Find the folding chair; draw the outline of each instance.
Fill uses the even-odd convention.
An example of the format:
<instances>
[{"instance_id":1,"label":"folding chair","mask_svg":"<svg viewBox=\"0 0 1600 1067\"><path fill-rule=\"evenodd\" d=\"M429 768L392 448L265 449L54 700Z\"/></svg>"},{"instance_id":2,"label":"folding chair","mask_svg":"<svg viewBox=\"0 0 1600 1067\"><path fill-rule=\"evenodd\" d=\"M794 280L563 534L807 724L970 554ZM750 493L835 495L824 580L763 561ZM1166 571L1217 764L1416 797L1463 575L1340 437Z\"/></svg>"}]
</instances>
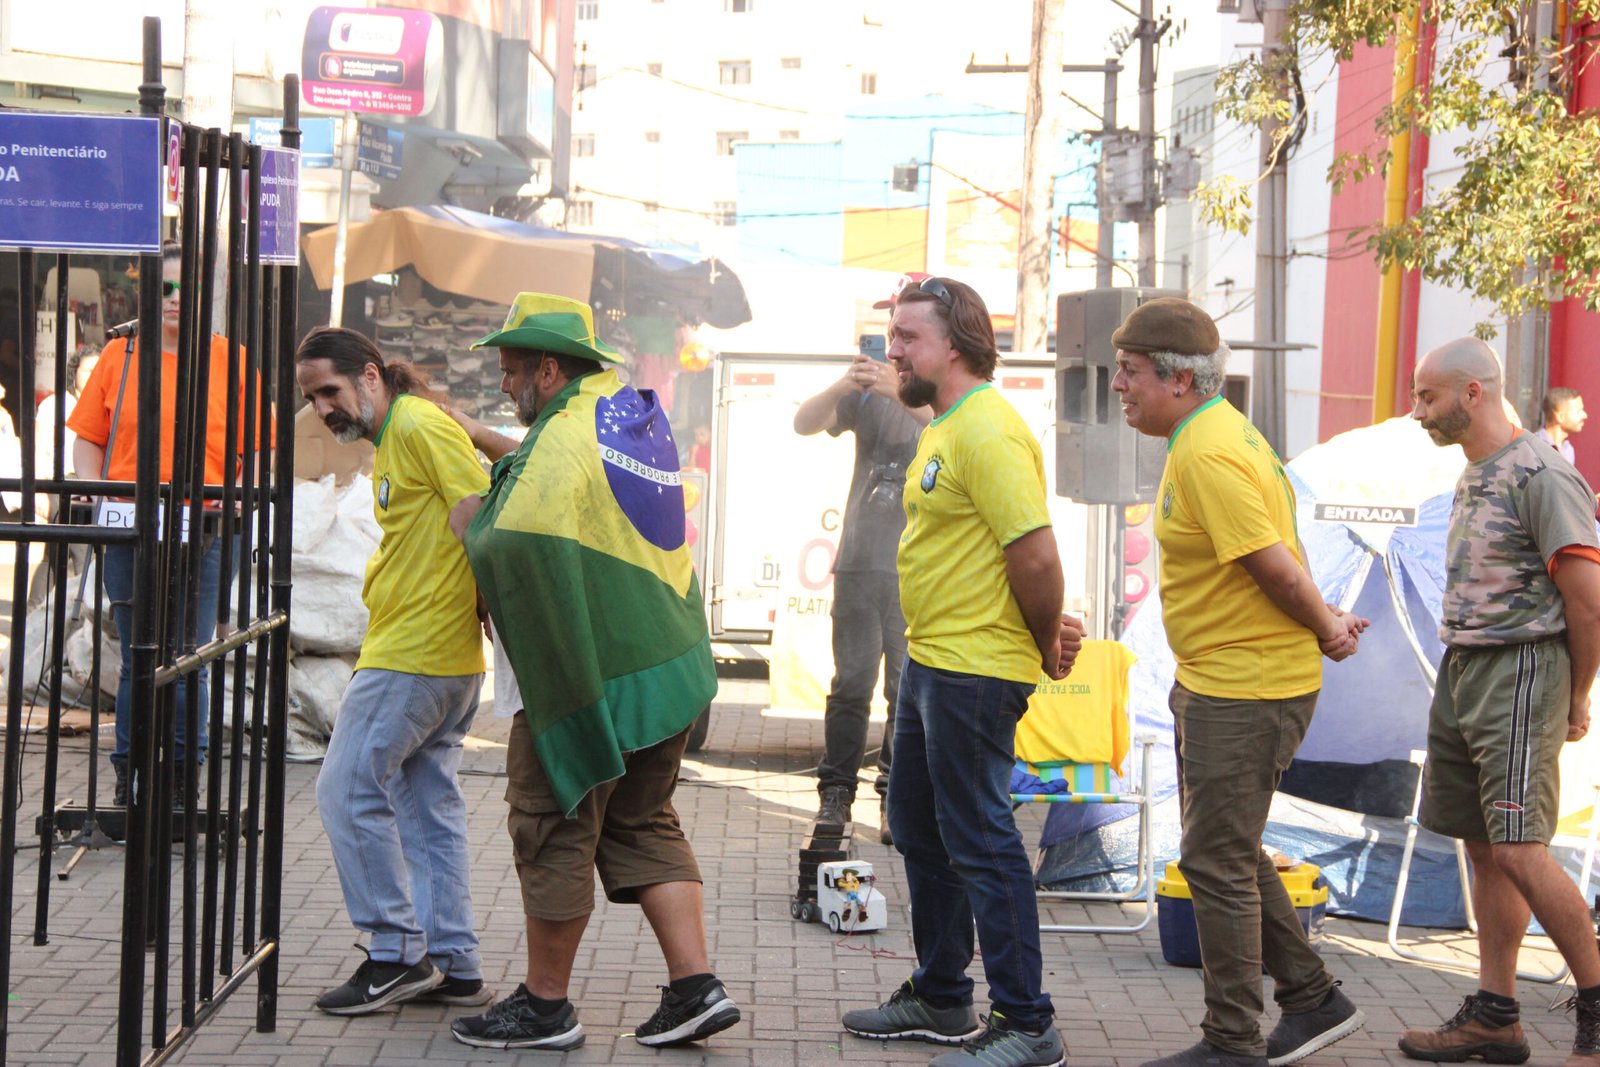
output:
<instances>
[{"instance_id":1,"label":"folding chair","mask_svg":"<svg viewBox=\"0 0 1600 1067\"><path fill-rule=\"evenodd\" d=\"M1418 781L1411 812L1407 819L1407 832L1386 936L1390 948L1402 958L1455 969L1476 970L1477 961L1451 958L1422 952L1402 946L1399 940L1400 919L1409 879L1409 872L1420 827L1419 814L1426 757L1426 750L1411 750L1410 761L1418 767ZM1596 781L1596 807L1591 813L1580 883L1580 892L1587 898L1597 841L1600 837L1600 781ZM1478 927L1472 900L1470 870L1463 842L1455 838L1454 844L1468 930L1476 936ZM1517 978L1540 983L1560 984L1569 976L1569 967L1564 963L1555 973L1516 971Z\"/></svg>"},{"instance_id":2,"label":"folding chair","mask_svg":"<svg viewBox=\"0 0 1600 1067\"><path fill-rule=\"evenodd\" d=\"M1144 900L1144 915L1138 922L1117 924L1040 924L1041 933L1140 933L1155 916L1156 872L1152 846L1149 790L1153 787L1152 758L1155 735L1142 735L1118 745L1116 738L1131 735L1132 711L1126 698L1127 672L1135 657L1116 641L1085 640L1072 673L1063 683L1050 683L1047 692L1036 693L1018 730L1016 768L1048 785L1065 782L1066 792L1012 793L1013 804L1128 804L1138 808L1137 875L1133 887L1121 892L1037 890L1039 900L1126 903ZM1112 774L1125 763L1138 766L1138 773L1122 791L1112 791ZM1099 723L1101 730L1083 731L1084 723ZM1119 715L1125 717L1125 731L1115 720Z\"/></svg>"}]
</instances>

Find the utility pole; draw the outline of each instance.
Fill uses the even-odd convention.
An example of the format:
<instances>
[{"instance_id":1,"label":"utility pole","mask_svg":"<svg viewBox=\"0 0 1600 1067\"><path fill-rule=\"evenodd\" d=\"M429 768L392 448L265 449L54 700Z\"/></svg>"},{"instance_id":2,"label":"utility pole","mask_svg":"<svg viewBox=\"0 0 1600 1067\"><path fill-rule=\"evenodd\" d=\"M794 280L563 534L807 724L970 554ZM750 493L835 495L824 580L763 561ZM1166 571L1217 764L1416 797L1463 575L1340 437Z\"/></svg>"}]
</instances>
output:
<instances>
[{"instance_id":1,"label":"utility pole","mask_svg":"<svg viewBox=\"0 0 1600 1067\"><path fill-rule=\"evenodd\" d=\"M1117 88L1120 65L1108 62L1104 71L1102 122L1100 141L1101 156L1097 176L1098 224L1096 274L1096 288L1110 288L1113 284L1115 207L1110 196L1106 152L1116 133Z\"/></svg>"},{"instance_id":2,"label":"utility pole","mask_svg":"<svg viewBox=\"0 0 1600 1067\"><path fill-rule=\"evenodd\" d=\"M1538 405L1549 385L1549 312L1543 309L1530 309L1507 323L1504 395L1521 417L1539 419ZM1541 42L1555 36L1555 12L1552 0L1527 0L1521 10L1521 54L1515 59L1513 76L1531 88L1549 89L1551 81L1550 57L1542 51ZM1543 271L1549 264L1529 261L1522 266L1518 281L1525 279L1528 274Z\"/></svg>"},{"instance_id":3,"label":"utility pole","mask_svg":"<svg viewBox=\"0 0 1600 1067\"><path fill-rule=\"evenodd\" d=\"M1264 347L1255 350L1253 369L1251 416L1253 422L1280 457L1284 454L1286 436L1284 362L1287 247L1287 161L1281 148L1288 132L1281 121L1271 116L1262 123L1259 150L1261 181L1258 187L1257 236L1255 294L1255 341ZM1287 92L1284 39L1288 23L1288 0L1260 0L1263 29L1262 61L1280 96Z\"/></svg>"},{"instance_id":4,"label":"utility pole","mask_svg":"<svg viewBox=\"0 0 1600 1067\"><path fill-rule=\"evenodd\" d=\"M1033 11L1024 135L1023 183L1019 239L1019 254L1013 351L1023 353L1047 351L1050 314L1049 292L1054 230L1053 195L1059 138L1057 121L1062 75L1062 45L1060 28L1063 0L1033 0Z\"/></svg>"},{"instance_id":5,"label":"utility pole","mask_svg":"<svg viewBox=\"0 0 1600 1067\"><path fill-rule=\"evenodd\" d=\"M1155 155L1155 46L1167 26L1158 26L1153 16L1153 0L1141 0L1138 31L1139 47L1139 80L1141 176L1145 197L1138 214L1138 245L1137 276L1140 287L1154 287L1156 283L1156 240L1155 211L1159 202L1156 190L1157 171Z\"/></svg>"}]
</instances>

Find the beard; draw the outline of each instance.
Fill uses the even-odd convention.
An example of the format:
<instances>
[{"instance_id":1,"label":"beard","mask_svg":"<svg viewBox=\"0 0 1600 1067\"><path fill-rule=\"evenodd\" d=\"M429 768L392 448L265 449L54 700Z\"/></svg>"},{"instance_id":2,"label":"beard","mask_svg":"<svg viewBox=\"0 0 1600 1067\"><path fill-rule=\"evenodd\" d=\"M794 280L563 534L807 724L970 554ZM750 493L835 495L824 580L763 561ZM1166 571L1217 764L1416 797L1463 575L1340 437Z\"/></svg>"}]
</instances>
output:
<instances>
[{"instance_id":1,"label":"beard","mask_svg":"<svg viewBox=\"0 0 1600 1067\"><path fill-rule=\"evenodd\" d=\"M339 442L349 444L359 439L372 437L375 409L371 399L363 395L357 395L357 415L351 416L338 412L339 426L330 425L329 428Z\"/></svg>"},{"instance_id":2,"label":"beard","mask_svg":"<svg viewBox=\"0 0 1600 1067\"><path fill-rule=\"evenodd\" d=\"M930 381L910 374L899 384L898 395L901 403L908 408L915 408L930 405L937 395L937 386Z\"/></svg>"},{"instance_id":3,"label":"beard","mask_svg":"<svg viewBox=\"0 0 1600 1067\"><path fill-rule=\"evenodd\" d=\"M1443 447L1458 443L1470 427L1472 421L1458 401L1453 408L1438 415L1431 419L1421 421L1421 426L1428 431L1436 444Z\"/></svg>"},{"instance_id":4,"label":"beard","mask_svg":"<svg viewBox=\"0 0 1600 1067\"><path fill-rule=\"evenodd\" d=\"M516 398L517 419L524 427L531 427L536 420L539 412L543 405L535 383L530 381Z\"/></svg>"}]
</instances>

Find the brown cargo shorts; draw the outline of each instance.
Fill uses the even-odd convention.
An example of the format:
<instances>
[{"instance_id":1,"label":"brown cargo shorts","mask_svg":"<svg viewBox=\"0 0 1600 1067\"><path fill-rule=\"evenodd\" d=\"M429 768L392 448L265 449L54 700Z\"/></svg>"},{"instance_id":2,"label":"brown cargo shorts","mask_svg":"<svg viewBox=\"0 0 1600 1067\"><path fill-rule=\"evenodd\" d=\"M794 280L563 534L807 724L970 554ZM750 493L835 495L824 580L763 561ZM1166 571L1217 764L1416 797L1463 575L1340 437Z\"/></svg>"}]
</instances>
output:
<instances>
[{"instance_id":1,"label":"brown cargo shorts","mask_svg":"<svg viewBox=\"0 0 1600 1067\"><path fill-rule=\"evenodd\" d=\"M1430 716L1428 748L1419 821L1424 828L1449 837L1494 843L1551 842L1559 816L1559 755L1566 738L1571 692L1570 662L1564 636L1521 644L1482 648L1449 648L1440 664Z\"/></svg>"},{"instance_id":2,"label":"brown cargo shorts","mask_svg":"<svg viewBox=\"0 0 1600 1067\"><path fill-rule=\"evenodd\" d=\"M701 873L672 803L688 731L624 757L626 770L621 778L595 787L583 799L571 818L565 817L554 797L521 711L514 718L507 753L508 824L525 916L559 923L594 911L594 875L597 869L609 902L638 903L640 888L668 882L702 882Z\"/></svg>"}]
</instances>

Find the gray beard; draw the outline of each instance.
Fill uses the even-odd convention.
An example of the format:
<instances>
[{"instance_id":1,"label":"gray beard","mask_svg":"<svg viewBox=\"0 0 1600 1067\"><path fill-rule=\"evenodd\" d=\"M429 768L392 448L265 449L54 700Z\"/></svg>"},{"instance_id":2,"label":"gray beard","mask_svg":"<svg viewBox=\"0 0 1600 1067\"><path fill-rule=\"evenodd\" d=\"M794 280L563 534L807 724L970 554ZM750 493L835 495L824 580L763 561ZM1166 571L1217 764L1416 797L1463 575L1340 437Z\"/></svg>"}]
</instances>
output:
<instances>
[{"instance_id":1,"label":"gray beard","mask_svg":"<svg viewBox=\"0 0 1600 1067\"><path fill-rule=\"evenodd\" d=\"M370 399L363 395L357 397L358 414L341 429L333 432L337 441L348 444L363 438L369 438L373 435L375 416L375 409Z\"/></svg>"},{"instance_id":2,"label":"gray beard","mask_svg":"<svg viewBox=\"0 0 1600 1067\"><path fill-rule=\"evenodd\" d=\"M539 401L535 384L530 382L517 398L517 414L518 420L524 427L530 427L536 420L542 405Z\"/></svg>"}]
</instances>

